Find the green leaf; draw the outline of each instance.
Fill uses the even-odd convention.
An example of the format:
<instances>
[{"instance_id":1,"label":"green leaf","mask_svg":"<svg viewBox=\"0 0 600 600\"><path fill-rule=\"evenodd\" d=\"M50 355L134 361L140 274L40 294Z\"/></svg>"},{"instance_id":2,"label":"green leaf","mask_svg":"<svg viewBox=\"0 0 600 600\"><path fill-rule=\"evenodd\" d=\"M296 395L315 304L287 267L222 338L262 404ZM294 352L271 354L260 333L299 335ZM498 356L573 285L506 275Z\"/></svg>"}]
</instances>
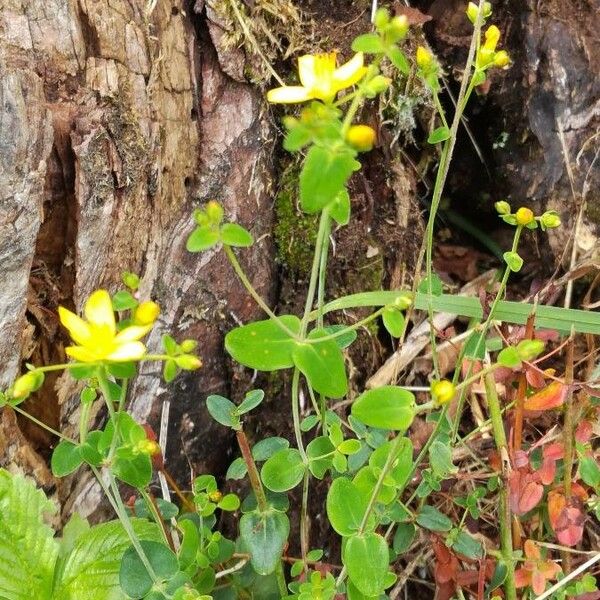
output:
<instances>
[{"instance_id":1,"label":"green leaf","mask_svg":"<svg viewBox=\"0 0 600 600\"><path fill-rule=\"evenodd\" d=\"M452 463L452 450L450 445L446 444L439 440L435 440L431 445L429 450L430 464L435 475L441 478L445 478L452 474L458 473L458 468Z\"/></svg>"},{"instance_id":2,"label":"green leaf","mask_svg":"<svg viewBox=\"0 0 600 600\"><path fill-rule=\"evenodd\" d=\"M336 197L329 207L329 211L332 218L341 226L347 225L350 219L351 207L350 197L347 190L343 189Z\"/></svg>"},{"instance_id":3,"label":"green leaf","mask_svg":"<svg viewBox=\"0 0 600 600\"><path fill-rule=\"evenodd\" d=\"M107 365L107 369L110 374L117 378L121 378L121 379L134 377L136 373L136 362L120 362L118 363L114 363Z\"/></svg>"},{"instance_id":4,"label":"green leaf","mask_svg":"<svg viewBox=\"0 0 600 600\"><path fill-rule=\"evenodd\" d=\"M451 134L449 129L445 126L440 126L442 127L437 128L431 132L428 138L428 143L434 145L443 141L448 140Z\"/></svg>"},{"instance_id":5,"label":"green leaf","mask_svg":"<svg viewBox=\"0 0 600 600\"><path fill-rule=\"evenodd\" d=\"M464 347L464 353L465 357L481 360L485 359L486 347L486 343L484 339L482 339L482 332L474 331L469 336Z\"/></svg>"},{"instance_id":6,"label":"green leaf","mask_svg":"<svg viewBox=\"0 0 600 600\"><path fill-rule=\"evenodd\" d=\"M264 484L267 488L275 492L283 492L292 489L303 479L306 468L297 449L287 448L277 452L266 461L261 470L261 477Z\"/></svg>"},{"instance_id":7,"label":"green leaf","mask_svg":"<svg viewBox=\"0 0 600 600\"><path fill-rule=\"evenodd\" d=\"M124 553L119 574L120 585L124 592L131 598L137 599L144 598L152 588L153 581L135 548L131 545ZM170 579L178 572L179 567L176 555L167 546L162 543L150 541L141 541L140 544L147 559L157 576L162 579Z\"/></svg>"},{"instance_id":8,"label":"green leaf","mask_svg":"<svg viewBox=\"0 0 600 600\"><path fill-rule=\"evenodd\" d=\"M83 534L79 536L72 551L57 572L53 600L74 600L78 599L93 600L123 600L123 595L119 582L119 573L123 556L131 542L121 523L117 521L111 521L93 527ZM133 530L141 540L160 541L159 528L153 523L139 519L132 519Z\"/></svg>"},{"instance_id":9,"label":"green leaf","mask_svg":"<svg viewBox=\"0 0 600 600\"><path fill-rule=\"evenodd\" d=\"M235 494L231 493L225 495L218 503L217 507L224 511L231 512L236 511L240 506L240 498Z\"/></svg>"},{"instance_id":10,"label":"green leaf","mask_svg":"<svg viewBox=\"0 0 600 600\"><path fill-rule=\"evenodd\" d=\"M452 523L450 519L434 507L432 506L424 505L416 520L420 526L433 531L442 531L440 532L450 531L452 527Z\"/></svg>"},{"instance_id":11,"label":"green leaf","mask_svg":"<svg viewBox=\"0 0 600 600\"><path fill-rule=\"evenodd\" d=\"M294 363L305 376L313 389L319 393L331 398L341 398L346 394L348 386L343 354L335 341L330 339L317 343L297 343L292 353ZM328 334L324 329L315 329L309 333L308 340L315 340Z\"/></svg>"},{"instance_id":12,"label":"green leaf","mask_svg":"<svg viewBox=\"0 0 600 600\"><path fill-rule=\"evenodd\" d=\"M175 360L170 359L165 361L163 371L163 377L166 383L169 383L174 380L177 375L177 365Z\"/></svg>"},{"instance_id":13,"label":"green leaf","mask_svg":"<svg viewBox=\"0 0 600 600\"><path fill-rule=\"evenodd\" d=\"M242 457L238 457L230 464L227 470L226 475L226 479L231 479L238 480L242 479L246 476L247 472L247 467Z\"/></svg>"},{"instance_id":14,"label":"green leaf","mask_svg":"<svg viewBox=\"0 0 600 600\"><path fill-rule=\"evenodd\" d=\"M221 241L227 245L237 247L250 247L254 242L253 236L242 226L236 223L226 223L221 228Z\"/></svg>"},{"instance_id":15,"label":"green leaf","mask_svg":"<svg viewBox=\"0 0 600 600\"><path fill-rule=\"evenodd\" d=\"M81 455L81 451L79 446L63 439L55 448L52 454L51 467L53 475L57 477L63 477L75 471L83 463L83 459Z\"/></svg>"},{"instance_id":16,"label":"green leaf","mask_svg":"<svg viewBox=\"0 0 600 600\"><path fill-rule=\"evenodd\" d=\"M404 53L396 46L392 46L387 50L386 54L394 66L401 72L406 75L410 72L410 65Z\"/></svg>"},{"instance_id":17,"label":"green leaf","mask_svg":"<svg viewBox=\"0 0 600 600\"><path fill-rule=\"evenodd\" d=\"M294 363L292 353L296 345L295 340L279 327L274 321L269 319L255 322L234 329L225 336L225 348L236 361L248 367L262 371L273 371L293 367ZM286 327L296 334L300 332L300 320L294 315L282 315L280 319Z\"/></svg>"},{"instance_id":18,"label":"green leaf","mask_svg":"<svg viewBox=\"0 0 600 600\"><path fill-rule=\"evenodd\" d=\"M384 326L390 335L396 338L400 338L403 335L405 327L405 319L403 313L394 307L386 307L382 314L382 318Z\"/></svg>"},{"instance_id":19,"label":"green leaf","mask_svg":"<svg viewBox=\"0 0 600 600\"><path fill-rule=\"evenodd\" d=\"M432 296L440 296L443 291L443 282L437 274L433 273L431 277L431 292ZM418 287L419 292L425 295L429 295L429 277L425 277L421 282Z\"/></svg>"},{"instance_id":20,"label":"green leaf","mask_svg":"<svg viewBox=\"0 0 600 600\"><path fill-rule=\"evenodd\" d=\"M476 70L473 76L472 82L474 87L478 86L485 82L486 80L486 75L484 71L480 70Z\"/></svg>"},{"instance_id":21,"label":"green leaf","mask_svg":"<svg viewBox=\"0 0 600 600\"><path fill-rule=\"evenodd\" d=\"M408 551L414 540L416 533L416 526L412 523L399 523L396 530L393 540L393 548L396 553L400 555Z\"/></svg>"},{"instance_id":22,"label":"green leaf","mask_svg":"<svg viewBox=\"0 0 600 600\"><path fill-rule=\"evenodd\" d=\"M383 45L380 36L375 33L367 33L357 36L352 43L352 50L356 52L363 52L367 54L377 54L383 52Z\"/></svg>"},{"instance_id":23,"label":"green leaf","mask_svg":"<svg viewBox=\"0 0 600 600\"><path fill-rule=\"evenodd\" d=\"M218 243L220 239L220 234L219 230L214 228L211 226L200 226L202 227L197 227L187 239L186 248L189 252L198 252L206 250L212 247Z\"/></svg>"},{"instance_id":24,"label":"green leaf","mask_svg":"<svg viewBox=\"0 0 600 600\"><path fill-rule=\"evenodd\" d=\"M338 446L337 450L342 453L346 455L351 455L355 454L361 450L362 446L360 440L356 439L346 439Z\"/></svg>"},{"instance_id":25,"label":"green leaf","mask_svg":"<svg viewBox=\"0 0 600 600\"><path fill-rule=\"evenodd\" d=\"M387 441L376 449L369 458L369 465L374 472L375 477L379 477L390 457L390 452L395 449L395 455L391 457L391 461L388 472L388 477L392 480L385 483L401 489L406 483L410 474L412 467L413 446L411 441L408 437L403 437L395 441Z\"/></svg>"},{"instance_id":26,"label":"green leaf","mask_svg":"<svg viewBox=\"0 0 600 600\"><path fill-rule=\"evenodd\" d=\"M585 483L597 489L600 485L600 468L596 460L592 456L587 456L580 459L579 468L580 476Z\"/></svg>"},{"instance_id":27,"label":"green leaf","mask_svg":"<svg viewBox=\"0 0 600 600\"><path fill-rule=\"evenodd\" d=\"M523 265L523 260L517 252L511 252L504 252L503 257L510 270L514 272L519 272Z\"/></svg>"},{"instance_id":28,"label":"green leaf","mask_svg":"<svg viewBox=\"0 0 600 600\"><path fill-rule=\"evenodd\" d=\"M256 511L244 514L240 520L240 537L243 544L250 555L250 561L253 568L259 575L267 575L274 572L280 559L289 534L289 519L284 513L274 510L263 513Z\"/></svg>"},{"instance_id":29,"label":"green leaf","mask_svg":"<svg viewBox=\"0 0 600 600\"><path fill-rule=\"evenodd\" d=\"M258 406L263 400L265 395L263 390L258 389L256 390L252 390L247 393L244 399L236 409L234 414L241 415L249 412Z\"/></svg>"},{"instance_id":30,"label":"green leaf","mask_svg":"<svg viewBox=\"0 0 600 600\"><path fill-rule=\"evenodd\" d=\"M252 449L252 455L255 461L260 462L265 461L280 450L285 449L289 447L289 442L287 439L279 437L269 437L261 440L254 445Z\"/></svg>"},{"instance_id":31,"label":"green leaf","mask_svg":"<svg viewBox=\"0 0 600 600\"><path fill-rule=\"evenodd\" d=\"M415 412L415 399L413 394L409 391L396 386L384 386L379 388L368 390L359 396L352 406L351 412L354 417L371 427L404 431L411 425Z\"/></svg>"},{"instance_id":32,"label":"green leaf","mask_svg":"<svg viewBox=\"0 0 600 600\"><path fill-rule=\"evenodd\" d=\"M300 176L300 201L302 209L309 214L317 213L334 200L343 189L352 172L360 168L360 164L354 159L355 153L343 144L331 147L312 146L308 152Z\"/></svg>"},{"instance_id":33,"label":"green leaf","mask_svg":"<svg viewBox=\"0 0 600 600\"><path fill-rule=\"evenodd\" d=\"M366 533L362 535L353 535L348 539L343 551L343 561L347 569L349 578L359 591L368 596L375 596L382 593L385 588L389 562L389 551L386 541L381 535L374 533Z\"/></svg>"},{"instance_id":34,"label":"green leaf","mask_svg":"<svg viewBox=\"0 0 600 600\"><path fill-rule=\"evenodd\" d=\"M306 448L307 457L309 458L309 468L314 477L318 479L323 479L327 469L331 468L335 447L327 436L318 436L310 442Z\"/></svg>"},{"instance_id":35,"label":"green leaf","mask_svg":"<svg viewBox=\"0 0 600 600\"><path fill-rule=\"evenodd\" d=\"M138 305L138 301L133 297L131 293L125 290L121 290L112 295L112 306L115 311L122 311L129 310L134 308Z\"/></svg>"},{"instance_id":36,"label":"green leaf","mask_svg":"<svg viewBox=\"0 0 600 600\"><path fill-rule=\"evenodd\" d=\"M451 547L456 552L474 560L483 558L484 553L481 543L476 539L464 531L460 531L453 542Z\"/></svg>"},{"instance_id":37,"label":"green leaf","mask_svg":"<svg viewBox=\"0 0 600 600\"><path fill-rule=\"evenodd\" d=\"M13 475L4 469L0 469L0 598L11 600L53 600L52 584L57 556L59 551L59 543L54 537L54 532L45 522L45 515L56 514L56 506L30 481L19 475Z\"/></svg>"},{"instance_id":38,"label":"green leaf","mask_svg":"<svg viewBox=\"0 0 600 600\"><path fill-rule=\"evenodd\" d=\"M197 553L200 545L200 537L198 528L192 520L188 519L183 519L178 522L178 527L183 534L183 540L178 552L178 558L180 569L185 570L195 562Z\"/></svg>"},{"instance_id":39,"label":"green leaf","mask_svg":"<svg viewBox=\"0 0 600 600\"><path fill-rule=\"evenodd\" d=\"M145 454L139 454L132 457L131 452L122 452L117 450L112 468L114 474L118 479L131 486L140 489L146 487L150 482L152 478L152 465L150 457Z\"/></svg>"},{"instance_id":40,"label":"green leaf","mask_svg":"<svg viewBox=\"0 0 600 600\"><path fill-rule=\"evenodd\" d=\"M516 348L510 346L503 349L498 355L497 360L498 364L499 364L510 369L520 368L522 363L521 359L518 352Z\"/></svg>"},{"instance_id":41,"label":"green leaf","mask_svg":"<svg viewBox=\"0 0 600 600\"><path fill-rule=\"evenodd\" d=\"M207 408L210 415L219 423L227 427L233 427L235 426L240 422L233 416L237 408L235 404L226 398L218 395L209 395L206 400Z\"/></svg>"},{"instance_id":42,"label":"green leaf","mask_svg":"<svg viewBox=\"0 0 600 600\"><path fill-rule=\"evenodd\" d=\"M349 347L357 338L356 330L351 329L344 332L334 338L334 340L338 346L342 349ZM327 332L327 335L335 334L342 330L347 329L347 326L342 324L333 324L335 325L325 326L323 330Z\"/></svg>"},{"instance_id":43,"label":"green leaf","mask_svg":"<svg viewBox=\"0 0 600 600\"><path fill-rule=\"evenodd\" d=\"M356 533L360 526L366 510L368 503L369 496L361 491L355 484L345 477L339 477L333 481L328 491L326 503L327 516L333 528L339 535L346 536L350 536Z\"/></svg>"}]
</instances>

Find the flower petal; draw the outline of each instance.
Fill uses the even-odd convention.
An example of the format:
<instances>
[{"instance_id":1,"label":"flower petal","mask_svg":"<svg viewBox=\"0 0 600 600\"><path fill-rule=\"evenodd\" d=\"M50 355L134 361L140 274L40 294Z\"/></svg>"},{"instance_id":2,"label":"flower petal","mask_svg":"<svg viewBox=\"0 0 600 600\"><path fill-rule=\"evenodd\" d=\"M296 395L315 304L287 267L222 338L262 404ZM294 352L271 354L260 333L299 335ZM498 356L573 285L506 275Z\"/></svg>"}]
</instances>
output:
<instances>
[{"instance_id":1,"label":"flower petal","mask_svg":"<svg viewBox=\"0 0 600 600\"><path fill-rule=\"evenodd\" d=\"M78 344L84 344L89 341L91 334L90 328L86 322L74 313L67 309L59 305L58 311L60 320L63 325L69 332L71 338Z\"/></svg>"},{"instance_id":2,"label":"flower petal","mask_svg":"<svg viewBox=\"0 0 600 600\"><path fill-rule=\"evenodd\" d=\"M315 66L316 62L316 57L313 55L304 55L299 57L298 62L298 72L300 81L303 87L310 89L315 86L316 80L317 79Z\"/></svg>"},{"instance_id":3,"label":"flower petal","mask_svg":"<svg viewBox=\"0 0 600 600\"><path fill-rule=\"evenodd\" d=\"M364 65L364 57L362 52L358 52L352 59L344 64L334 71L333 76L337 90L352 86L360 80L366 73L367 69Z\"/></svg>"},{"instance_id":4,"label":"flower petal","mask_svg":"<svg viewBox=\"0 0 600 600\"><path fill-rule=\"evenodd\" d=\"M105 290L97 290L90 295L84 306L84 313L87 320L94 325L99 326L107 326L114 335L116 329L115 320L110 294Z\"/></svg>"},{"instance_id":5,"label":"flower petal","mask_svg":"<svg viewBox=\"0 0 600 600\"><path fill-rule=\"evenodd\" d=\"M272 103L297 103L306 101L311 99L312 97L308 89L301 86L284 86L278 88L272 89L267 92L267 100Z\"/></svg>"},{"instance_id":6,"label":"flower petal","mask_svg":"<svg viewBox=\"0 0 600 600\"><path fill-rule=\"evenodd\" d=\"M97 362L101 358L93 351L89 349L82 346L70 346L65 348L65 351L68 356L79 362Z\"/></svg>"},{"instance_id":7,"label":"flower petal","mask_svg":"<svg viewBox=\"0 0 600 600\"><path fill-rule=\"evenodd\" d=\"M143 337L152 329L152 325L148 325L142 326L132 325L125 328L118 333L114 339L115 344L122 344L127 342L136 341Z\"/></svg>"},{"instance_id":8,"label":"flower petal","mask_svg":"<svg viewBox=\"0 0 600 600\"><path fill-rule=\"evenodd\" d=\"M140 359L146 352L146 348L144 344L138 341L132 341L120 345L111 353L106 358L107 360L116 361L127 361Z\"/></svg>"}]
</instances>

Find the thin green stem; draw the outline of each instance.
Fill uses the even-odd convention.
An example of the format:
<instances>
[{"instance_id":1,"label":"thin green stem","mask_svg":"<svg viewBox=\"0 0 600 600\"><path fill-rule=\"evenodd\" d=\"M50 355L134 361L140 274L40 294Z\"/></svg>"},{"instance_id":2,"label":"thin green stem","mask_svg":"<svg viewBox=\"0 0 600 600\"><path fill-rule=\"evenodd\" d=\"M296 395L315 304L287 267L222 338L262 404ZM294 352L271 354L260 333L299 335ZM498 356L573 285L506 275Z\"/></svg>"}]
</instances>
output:
<instances>
[{"instance_id":1,"label":"thin green stem","mask_svg":"<svg viewBox=\"0 0 600 600\"><path fill-rule=\"evenodd\" d=\"M316 344L324 341L333 340L364 326L376 319L384 312L386 307L382 307L373 313L355 323L328 335L313 339L307 339L303 340L303 343Z\"/></svg>"},{"instance_id":2,"label":"thin green stem","mask_svg":"<svg viewBox=\"0 0 600 600\"><path fill-rule=\"evenodd\" d=\"M325 228L320 258L318 280L317 303L317 327L322 328L323 326L323 310L325 293L327 269L327 265L330 241L331 225L331 219L329 218Z\"/></svg>"},{"instance_id":3,"label":"thin green stem","mask_svg":"<svg viewBox=\"0 0 600 600\"><path fill-rule=\"evenodd\" d=\"M247 277L232 249L228 245L224 245L223 248L236 274L248 292L259 306L286 334L295 339L299 337L285 325L281 320L270 308L258 293Z\"/></svg>"},{"instance_id":4,"label":"thin green stem","mask_svg":"<svg viewBox=\"0 0 600 600\"><path fill-rule=\"evenodd\" d=\"M513 546L510 509L508 501L507 479L508 473L508 445L502 417L502 413L493 375L489 372L484 379L487 399L492 425L494 439L501 458L504 481L499 490L499 511L501 551L503 560L507 569L507 574L504 584L504 588L507 600L517 600L515 584L515 573L513 553Z\"/></svg>"},{"instance_id":5,"label":"thin green stem","mask_svg":"<svg viewBox=\"0 0 600 600\"><path fill-rule=\"evenodd\" d=\"M144 499L149 510L152 514L154 519L160 530L164 543L172 549L172 541L169 537L162 516L157 508L154 500L146 490L140 488L139 491Z\"/></svg>"},{"instance_id":6,"label":"thin green stem","mask_svg":"<svg viewBox=\"0 0 600 600\"><path fill-rule=\"evenodd\" d=\"M20 406L14 405L10 405L12 409L45 430L63 440L71 443L77 446L77 442L74 440L54 429L19 407Z\"/></svg>"},{"instance_id":7,"label":"thin green stem","mask_svg":"<svg viewBox=\"0 0 600 600\"><path fill-rule=\"evenodd\" d=\"M302 500L301 507L300 526L301 555L303 560L305 560L309 550L309 531L308 508L308 499L310 479L310 471L306 469L303 477Z\"/></svg>"}]
</instances>

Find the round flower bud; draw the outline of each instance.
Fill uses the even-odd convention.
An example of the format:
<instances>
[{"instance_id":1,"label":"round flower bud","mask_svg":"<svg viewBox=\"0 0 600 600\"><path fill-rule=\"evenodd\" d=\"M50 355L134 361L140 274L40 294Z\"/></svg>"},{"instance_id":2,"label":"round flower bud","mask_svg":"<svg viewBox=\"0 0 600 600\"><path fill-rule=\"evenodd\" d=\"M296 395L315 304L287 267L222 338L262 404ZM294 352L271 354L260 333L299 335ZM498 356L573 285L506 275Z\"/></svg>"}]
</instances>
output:
<instances>
[{"instance_id":1,"label":"round flower bud","mask_svg":"<svg viewBox=\"0 0 600 600\"><path fill-rule=\"evenodd\" d=\"M479 8L475 2L469 2L468 7L466 12L469 19L474 25L476 21ZM484 20L489 17L492 13L492 7L490 2L484 2L483 11L482 15Z\"/></svg>"},{"instance_id":2,"label":"round flower bud","mask_svg":"<svg viewBox=\"0 0 600 600\"><path fill-rule=\"evenodd\" d=\"M140 280L138 276L134 273L126 271L122 275L122 281L128 288L132 290L136 290L139 286Z\"/></svg>"},{"instance_id":3,"label":"round flower bud","mask_svg":"<svg viewBox=\"0 0 600 600\"><path fill-rule=\"evenodd\" d=\"M540 221L543 227L547 229L556 228L561 225L561 220L558 214L554 211L547 211L540 217Z\"/></svg>"},{"instance_id":4,"label":"round flower bud","mask_svg":"<svg viewBox=\"0 0 600 600\"><path fill-rule=\"evenodd\" d=\"M189 354L185 354L175 358L175 361L178 367L185 370L194 370L199 368L202 364L201 360L197 357L193 355Z\"/></svg>"},{"instance_id":5,"label":"round flower bud","mask_svg":"<svg viewBox=\"0 0 600 600\"><path fill-rule=\"evenodd\" d=\"M431 384L431 395L436 403L441 406L451 401L456 393L455 385L450 380L443 380L439 381L436 381Z\"/></svg>"},{"instance_id":6,"label":"round flower bud","mask_svg":"<svg viewBox=\"0 0 600 600\"><path fill-rule=\"evenodd\" d=\"M374 18L374 23L377 29L382 29L387 26L390 20L390 14L386 8L379 8L376 12Z\"/></svg>"},{"instance_id":7,"label":"round flower bud","mask_svg":"<svg viewBox=\"0 0 600 600\"><path fill-rule=\"evenodd\" d=\"M426 49L426 48L422 46L418 46L416 53L416 60L418 67L422 69L422 70L426 70L431 67L433 61L433 57L430 51Z\"/></svg>"},{"instance_id":8,"label":"round flower bud","mask_svg":"<svg viewBox=\"0 0 600 600\"><path fill-rule=\"evenodd\" d=\"M211 502L217 503L220 502L223 497L223 494L218 490L217 490L208 494L208 498L209 498Z\"/></svg>"},{"instance_id":9,"label":"round flower bud","mask_svg":"<svg viewBox=\"0 0 600 600\"><path fill-rule=\"evenodd\" d=\"M206 226L210 224L210 220L205 211L199 210L201 209L196 209L193 214L196 224L201 227Z\"/></svg>"},{"instance_id":10,"label":"round flower bud","mask_svg":"<svg viewBox=\"0 0 600 600\"><path fill-rule=\"evenodd\" d=\"M346 135L346 140L352 147L361 152L367 151L371 150L376 141L376 132L370 126L364 125L352 125L349 129Z\"/></svg>"},{"instance_id":11,"label":"round flower bud","mask_svg":"<svg viewBox=\"0 0 600 600\"><path fill-rule=\"evenodd\" d=\"M194 351L198 344L195 340L189 339L185 339L180 345L181 349L184 353L188 353Z\"/></svg>"},{"instance_id":12,"label":"round flower bud","mask_svg":"<svg viewBox=\"0 0 600 600\"><path fill-rule=\"evenodd\" d=\"M505 201L499 201L494 204L496 210L499 214L500 215L507 215L511 213L511 208L509 203Z\"/></svg>"},{"instance_id":13,"label":"round flower bud","mask_svg":"<svg viewBox=\"0 0 600 600\"><path fill-rule=\"evenodd\" d=\"M530 209L525 207L520 207L517 211L515 215L516 219L518 225L525 226L531 223L536 219L533 213Z\"/></svg>"},{"instance_id":14,"label":"round flower bud","mask_svg":"<svg viewBox=\"0 0 600 600\"><path fill-rule=\"evenodd\" d=\"M12 388L12 397L16 399L25 399L33 392L40 388L43 382L44 377L42 372L31 371L19 377L15 382Z\"/></svg>"},{"instance_id":15,"label":"round flower bud","mask_svg":"<svg viewBox=\"0 0 600 600\"><path fill-rule=\"evenodd\" d=\"M505 50L501 50L495 54L494 59L494 66L501 68L506 68L511 64L511 60L509 54Z\"/></svg>"},{"instance_id":16,"label":"round flower bud","mask_svg":"<svg viewBox=\"0 0 600 600\"><path fill-rule=\"evenodd\" d=\"M152 301L146 301L139 304L134 313L134 320L137 325L149 325L155 322L160 313L160 308L158 304Z\"/></svg>"},{"instance_id":17,"label":"round flower bud","mask_svg":"<svg viewBox=\"0 0 600 600\"><path fill-rule=\"evenodd\" d=\"M399 39L403 37L407 34L409 28L409 24L406 15L401 15L395 17L391 20L390 27L396 39Z\"/></svg>"},{"instance_id":18,"label":"round flower bud","mask_svg":"<svg viewBox=\"0 0 600 600\"><path fill-rule=\"evenodd\" d=\"M524 340L519 343L516 348L518 355L520 359L525 361L529 361L535 358L543 352L545 345L543 341L538 339L534 339L532 340Z\"/></svg>"},{"instance_id":19,"label":"round flower bud","mask_svg":"<svg viewBox=\"0 0 600 600\"><path fill-rule=\"evenodd\" d=\"M161 449L158 443L155 441L147 439L138 441L133 449L134 453L139 454L144 454L149 456L153 456L160 453Z\"/></svg>"},{"instance_id":20,"label":"round flower bud","mask_svg":"<svg viewBox=\"0 0 600 600\"><path fill-rule=\"evenodd\" d=\"M215 224L219 224L222 220L224 212L222 206L217 202L211 199L206 206L205 210L208 217L211 222Z\"/></svg>"}]
</instances>

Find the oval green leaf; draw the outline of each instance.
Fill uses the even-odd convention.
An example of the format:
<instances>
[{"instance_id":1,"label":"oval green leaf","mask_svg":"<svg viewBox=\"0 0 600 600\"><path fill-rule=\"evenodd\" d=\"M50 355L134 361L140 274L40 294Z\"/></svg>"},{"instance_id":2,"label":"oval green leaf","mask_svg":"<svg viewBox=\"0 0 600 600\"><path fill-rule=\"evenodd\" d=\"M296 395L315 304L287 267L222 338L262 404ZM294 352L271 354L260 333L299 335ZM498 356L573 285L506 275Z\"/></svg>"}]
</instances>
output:
<instances>
[{"instance_id":1,"label":"oval green leaf","mask_svg":"<svg viewBox=\"0 0 600 600\"><path fill-rule=\"evenodd\" d=\"M227 245L237 247L250 247L254 242L253 236L243 227L236 223L226 223L221 228L221 241Z\"/></svg>"},{"instance_id":2,"label":"oval green leaf","mask_svg":"<svg viewBox=\"0 0 600 600\"><path fill-rule=\"evenodd\" d=\"M263 513L256 511L244 514L240 520L240 537L243 544L250 555L250 561L254 570L260 575L268 575L274 571L279 562L289 534L289 519L284 513L273 510Z\"/></svg>"},{"instance_id":3,"label":"oval green leaf","mask_svg":"<svg viewBox=\"0 0 600 600\"><path fill-rule=\"evenodd\" d=\"M277 492L283 492L292 489L303 479L305 471L305 466L298 450L293 448L288 448L279 451L274 454L266 461L261 470L261 477L265 486L272 491Z\"/></svg>"},{"instance_id":4,"label":"oval green leaf","mask_svg":"<svg viewBox=\"0 0 600 600\"><path fill-rule=\"evenodd\" d=\"M362 535L353 535L348 539L343 552L343 562L347 569L349 578L357 589L367 596L376 596L382 593L385 588L389 562L389 551L387 543L381 535L374 533L367 533Z\"/></svg>"},{"instance_id":5,"label":"oval green leaf","mask_svg":"<svg viewBox=\"0 0 600 600\"><path fill-rule=\"evenodd\" d=\"M369 426L383 429L400 430L406 430L412 422L415 412L415 399L413 394L409 391L397 386L384 386L376 389L366 391L353 403L351 412L353 416Z\"/></svg>"},{"instance_id":6,"label":"oval green leaf","mask_svg":"<svg viewBox=\"0 0 600 600\"><path fill-rule=\"evenodd\" d=\"M54 476L59 477L63 477L73 472L83 463L83 459L80 446L64 440L62 440L54 449L51 460L51 469Z\"/></svg>"},{"instance_id":7,"label":"oval green leaf","mask_svg":"<svg viewBox=\"0 0 600 600\"><path fill-rule=\"evenodd\" d=\"M344 477L339 477L333 481L328 493L326 503L326 507L328 518L333 528L339 535L346 536L351 536L357 532L361 524L366 509L368 504L368 496L364 494L348 479Z\"/></svg>"}]
</instances>

